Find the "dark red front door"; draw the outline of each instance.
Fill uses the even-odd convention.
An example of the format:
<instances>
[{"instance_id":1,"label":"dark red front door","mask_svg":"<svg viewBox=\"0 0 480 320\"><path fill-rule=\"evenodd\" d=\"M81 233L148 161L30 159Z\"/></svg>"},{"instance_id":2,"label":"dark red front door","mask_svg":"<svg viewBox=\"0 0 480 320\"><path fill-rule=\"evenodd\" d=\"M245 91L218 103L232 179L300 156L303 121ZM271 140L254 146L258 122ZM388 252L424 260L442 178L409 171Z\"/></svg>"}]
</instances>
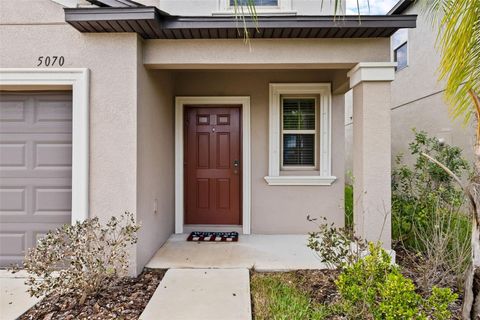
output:
<instances>
[{"instance_id":1,"label":"dark red front door","mask_svg":"<svg viewBox=\"0 0 480 320\"><path fill-rule=\"evenodd\" d=\"M212 107L206 106L187 106L185 111L185 224L241 224L240 214L241 184L241 177L240 118L240 106L232 106Z\"/></svg>"}]
</instances>

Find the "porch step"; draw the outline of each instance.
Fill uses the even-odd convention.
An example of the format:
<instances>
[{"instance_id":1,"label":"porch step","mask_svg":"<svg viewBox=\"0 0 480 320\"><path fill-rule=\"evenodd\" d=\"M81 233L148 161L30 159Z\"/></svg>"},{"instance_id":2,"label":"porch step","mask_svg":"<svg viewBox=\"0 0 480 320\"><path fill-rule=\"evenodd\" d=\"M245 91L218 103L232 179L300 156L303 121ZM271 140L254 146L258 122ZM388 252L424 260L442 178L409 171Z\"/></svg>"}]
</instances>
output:
<instances>
[{"instance_id":1,"label":"porch step","mask_svg":"<svg viewBox=\"0 0 480 320\"><path fill-rule=\"evenodd\" d=\"M251 307L249 277L249 269L169 269L162 280L140 317L141 320L197 320L201 319L216 320L251 320Z\"/></svg>"},{"instance_id":2,"label":"porch step","mask_svg":"<svg viewBox=\"0 0 480 320\"><path fill-rule=\"evenodd\" d=\"M313 251L307 247L308 240L306 235L240 235L238 242L190 242L186 241L188 234L180 234L171 236L146 265L147 268L160 269L181 268L200 269L209 268L230 269L244 268L249 269L254 268L258 271L286 271L304 269L323 269L327 268Z\"/></svg>"}]
</instances>

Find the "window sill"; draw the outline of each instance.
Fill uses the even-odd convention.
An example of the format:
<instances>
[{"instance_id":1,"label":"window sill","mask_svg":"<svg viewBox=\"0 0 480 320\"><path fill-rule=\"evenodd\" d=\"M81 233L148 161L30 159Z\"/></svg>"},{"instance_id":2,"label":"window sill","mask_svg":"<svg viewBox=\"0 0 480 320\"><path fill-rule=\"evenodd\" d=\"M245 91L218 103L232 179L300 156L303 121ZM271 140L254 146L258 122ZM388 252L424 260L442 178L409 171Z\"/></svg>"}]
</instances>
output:
<instances>
[{"instance_id":1,"label":"window sill","mask_svg":"<svg viewBox=\"0 0 480 320\"><path fill-rule=\"evenodd\" d=\"M283 185L284 186L330 186L338 179L334 176L266 176L264 178L268 185L279 186Z\"/></svg>"}]
</instances>

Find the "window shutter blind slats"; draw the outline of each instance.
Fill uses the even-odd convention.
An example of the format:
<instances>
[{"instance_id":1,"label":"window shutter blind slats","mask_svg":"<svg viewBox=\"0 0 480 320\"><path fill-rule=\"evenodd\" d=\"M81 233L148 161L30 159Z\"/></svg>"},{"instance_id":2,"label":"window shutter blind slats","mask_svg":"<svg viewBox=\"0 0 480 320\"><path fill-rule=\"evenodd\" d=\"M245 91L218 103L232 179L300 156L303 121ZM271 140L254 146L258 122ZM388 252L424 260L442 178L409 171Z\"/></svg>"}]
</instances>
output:
<instances>
[{"instance_id":1,"label":"window shutter blind slats","mask_svg":"<svg viewBox=\"0 0 480 320\"><path fill-rule=\"evenodd\" d=\"M283 166L290 167L315 167L316 115L316 98L284 98L282 101L282 119L283 141Z\"/></svg>"},{"instance_id":2,"label":"window shutter blind slats","mask_svg":"<svg viewBox=\"0 0 480 320\"><path fill-rule=\"evenodd\" d=\"M315 99L283 99L283 130L315 130Z\"/></svg>"},{"instance_id":3,"label":"window shutter blind slats","mask_svg":"<svg viewBox=\"0 0 480 320\"><path fill-rule=\"evenodd\" d=\"M315 139L315 134L284 134L283 149L283 164L286 166L315 166L315 156L314 158L315 150L315 145L314 147Z\"/></svg>"}]
</instances>

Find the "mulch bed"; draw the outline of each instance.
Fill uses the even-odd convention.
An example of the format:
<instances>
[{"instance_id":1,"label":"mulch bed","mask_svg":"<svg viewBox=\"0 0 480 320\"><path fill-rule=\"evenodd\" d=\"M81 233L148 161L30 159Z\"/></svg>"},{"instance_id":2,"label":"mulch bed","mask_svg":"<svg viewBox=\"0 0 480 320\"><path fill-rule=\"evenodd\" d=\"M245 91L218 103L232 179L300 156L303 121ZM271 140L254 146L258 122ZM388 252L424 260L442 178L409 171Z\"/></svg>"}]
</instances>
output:
<instances>
[{"instance_id":1,"label":"mulch bed","mask_svg":"<svg viewBox=\"0 0 480 320\"><path fill-rule=\"evenodd\" d=\"M294 272L296 280L297 280L296 285L300 290L307 293L311 298L315 302L328 304L334 302L338 297L338 293L336 288L335 281L340 273L335 270L299 270Z\"/></svg>"},{"instance_id":2,"label":"mulch bed","mask_svg":"<svg viewBox=\"0 0 480 320\"><path fill-rule=\"evenodd\" d=\"M146 270L136 278L126 278L122 279L116 284L104 290L95 296L88 298L83 305L77 305L78 299L75 297L67 296L51 295L43 299L18 319L23 320L49 320L60 319L64 320L75 319L89 319L96 320L119 319L138 319L140 315L143 311L164 275L167 270Z\"/></svg>"}]
</instances>

